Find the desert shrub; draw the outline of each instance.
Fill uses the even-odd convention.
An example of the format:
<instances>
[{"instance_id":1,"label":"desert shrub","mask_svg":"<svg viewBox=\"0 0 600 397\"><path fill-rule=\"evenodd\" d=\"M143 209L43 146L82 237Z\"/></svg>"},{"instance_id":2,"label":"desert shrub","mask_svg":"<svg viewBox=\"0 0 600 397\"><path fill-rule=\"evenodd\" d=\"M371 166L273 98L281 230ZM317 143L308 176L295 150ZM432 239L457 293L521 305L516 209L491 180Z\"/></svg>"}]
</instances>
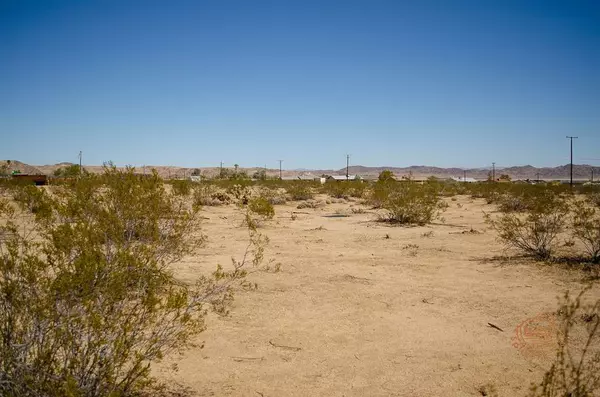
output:
<instances>
[{"instance_id":1,"label":"desert shrub","mask_svg":"<svg viewBox=\"0 0 600 397\"><path fill-rule=\"evenodd\" d=\"M555 359L539 385L532 385L530 397L590 397L597 396L600 389L600 300L590 303L584 303L582 298L588 289L584 289L576 298L572 298L567 291L561 302L557 314L561 324L557 333L558 344Z\"/></svg>"},{"instance_id":2,"label":"desert shrub","mask_svg":"<svg viewBox=\"0 0 600 397\"><path fill-rule=\"evenodd\" d=\"M297 209L302 209L309 208L314 209L319 208L324 206L325 204L323 201L319 200L307 200L302 202L297 205Z\"/></svg>"},{"instance_id":3,"label":"desert shrub","mask_svg":"<svg viewBox=\"0 0 600 397\"><path fill-rule=\"evenodd\" d=\"M171 183L173 191L176 195L185 196L189 196L192 190L192 182L189 180L172 180Z\"/></svg>"},{"instance_id":4,"label":"desert shrub","mask_svg":"<svg viewBox=\"0 0 600 397\"><path fill-rule=\"evenodd\" d=\"M596 207L600 208L600 193L597 193L595 192L588 195L588 200L590 204Z\"/></svg>"},{"instance_id":5,"label":"desert shrub","mask_svg":"<svg viewBox=\"0 0 600 397\"><path fill-rule=\"evenodd\" d=\"M310 182L300 181L293 181L285 186L287 192L292 200L296 201L303 200L311 200L314 196L314 192L312 188L312 184Z\"/></svg>"},{"instance_id":6,"label":"desert shrub","mask_svg":"<svg viewBox=\"0 0 600 397\"><path fill-rule=\"evenodd\" d=\"M436 189L428 185L420 185L410 182L401 182L395 184L393 187L386 190L382 190L383 194L378 199L382 200L381 206L385 211L381 216L382 220L393 223L408 224L425 224L430 222L438 216L441 212L447 208L447 204L441 200Z\"/></svg>"},{"instance_id":7,"label":"desert shrub","mask_svg":"<svg viewBox=\"0 0 600 397\"><path fill-rule=\"evenodd\" d=\"M390 195L390 194L395 188L397 183L394 178L390 178L388 174L384 174L384 170L380 175L378 181L374 184L367 194L367 203L375 208L382 208L384 203Z\"/></svg>"},{"instance_id":8,"label":"desert shrub","mask_svg":"<svg viewBox=\"0 0 600 397\"><path fill-rule=\"evenodd\" d=\"M596 263L600 262L600 209L587 207L580 205L574 209L573 224L573 236L581 241L592 261Z\"/></svg>"},{"instance_id":9,"label":"desert shrub","mask_svg":"<svg viewBox=\"0 0 600 397\"><path fill-rule=\"evenodd\" d=\"M552 195L544 195L529 203L525 214L511 213L505 213L495 219L486 214L486 221L498 234L499 240L505 245L519 250L528 255L532 255L540 259L545 259L551 256L552 251L557 247L559 234L565 229L568 212L568 207L564 200L558 196Z\"/></svg>"},{"instance_id":10,"label":"desert shrub","mask_svg":"<svg viewBox=\"0 0 600 397\"><path fill-rule=\"evenodd\" d=\"M88 172L85 168L81 167L77 164L73 164L71 165L57 168L53 173L53 176L58 177L63 177L68 178L77 177L83 174L88 174Z\"/></svg>"},{"instance_id":11,"label":"desert shrub","mask_svg":"<svg viewBox=\"0 0 600 397\"><path fill-rule=\"evenodd\" d=\"M522 196L515 196L507 194L508 195L500 195L492 200L488 200L488 204L499 201L499 210L506 213L511 212L522 212L527 211L528 207L526 202Z\"/></svg>"},{"instance_id":12,"label":"desert shrub","mask_svg":"<svg viewBox=\"0 0 600 397\"><path fill-rule=\"evenodd\" d=\"M11 186L12 194L14 201L18 203L22 210L34 214L39 219L49 216L51 210L49 197L48 196L43 189L29 184L15 184Z\"/></svg>"},{"instance_id":13,"label":"desert shrub","mask_svg":"<svg viewBox=\"0 0 600 397\"><path fill-rule=\"evenodd\" d=\"M248 210L257 215L265 219L271 219L274 217L275 213L273 205L264 197L256 197L258 198L251 199L248 204Z\"/></svg>"},{"instance_id":14,"label":"desert shrub","mask_svg":"<svg viewBox=\"0 0 600 397\"><path fill-rule=\"evenodd\" d=\"M548 204L560 199L560 192L556 190L550 189L542 186L520 185L515 185L515 186L507 190L503 193L498 192L497 200L500 212L524 212L529 210L534 211L542 210Z\"/></svg>"},{"instance_id":15,"label":"desert shrub","mask_svg":"<svg viewBox=\"0 0 600 397\"><path fill-rule=\"evenodd\" d=\"M322 189L323 193L335 198L340 198L347 199L350 195L351 187L349 181L332 181L324 184Z\"/></svg>"},{"instance_id":16,"label":"desert shrub","mask_svg":"<svg viewBox=\"0 0 600 397\"><path fill-rule=\"evenodd\" d=\"M157 173L145 178L135 175L131 169L124 172L108 167L100 177L82 177L71 185L56 187L47 201L50 208L48 215L34 222L35 238L22 233L23 227L8 221L2 228L4 237L0 242L0 396L122 396L137 395L154 384L149 367L169 352L180 351L190 345L192 337L203 331L206 312L209 307L223 314L232 299L232 288L239 283L243 284L247 267L262 260L263 239L258 234L251 234L251 253L240 262L234 261L232 271L226 272L220 267L211 275L201 276L193 286L177 280L169 266L202 245L203 237L199 232L195 209L189 209L183 200L167 192Z\"/></svg>"},{"instance_id":17,"label":"desert shrub","mask_svg":"<svg viewBox=\"0 0 600 397\"><path fill-rule=\"evenodd\" d=\"M261 186L257 186L254 190L254 197L264 197L267 201L273 205L278 205L285 204L287 200L286 193L285 195L285 190L274 187Z\"/></svg>"},{"instance_id":18,"label":"desert shrub","mask_svg":"<svg viewBox=\"0 0 600 397\"><path fill-rule=\"evenodd\" d=\"M194 205L199 206L217 206L229 204L231 202L231 198L223 191L214 185L202 183L194 189L193 200Z\"/></svg>"}]
</instances>

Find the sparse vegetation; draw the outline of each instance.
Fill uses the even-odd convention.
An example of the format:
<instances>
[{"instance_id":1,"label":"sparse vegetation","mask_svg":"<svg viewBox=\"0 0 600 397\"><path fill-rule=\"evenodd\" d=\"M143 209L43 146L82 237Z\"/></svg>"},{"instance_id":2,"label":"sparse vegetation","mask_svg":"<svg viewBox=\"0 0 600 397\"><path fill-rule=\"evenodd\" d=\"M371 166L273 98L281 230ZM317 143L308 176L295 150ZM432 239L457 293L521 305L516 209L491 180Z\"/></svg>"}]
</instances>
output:
<instances>
[{"instance_id":1,"label":"sparse vegetation","mask_svg":"<svg viewBox=\"0 0 600 397\"><path fill-rule=\"evenodd\" d=\"M420 185L409 182L400 182L390 187L388 183L377 192L381 207L384 211L381 215L381 219L387 222L402 224L417 224L422 225L430 222L437 217L447 208L447 204L441 200L435 188L429 185Z\"/></svg>"},{"instance_id":2,"label":"sparse vegetation","mask_svg":"<svg viewBox=\"0 0 600 397\"><path fill-rule=\"evenodd\" d=\"M558 196L544 195L532 200L525 214L505 213L495 220L490 215L486 215L486 221L493 229L497 231L499 240L507 246L518 249L524 253L542 259L548 259L558 244L558 236L565 228L567 220L568 207L565 201Z\"/></svg>"},{"instance_id":3,"label":"sparse vegetation","mask_svg":"<svg viewBox=\"0 0 600 397\"><path fill-rule=\"evenodd\" d=\"M294 201L305 200L309 200L314 198L314 192L312 188L312 183L303 181L293 181L286 186L286 190L290 197Z\"/></svg>"},{"instance_id":4,"label":"sparse vegetation","mask_svg":"<svg viewBox=\"0 0 600 397\"><path fill-rule=\"evenodd\" d=\"M573 225L573 236L582 243L591 261L595 263L600 263L600 208L586 207L583 204L577 205L574 210Z\"/></svg>"},{"instance_id":5,"label":"sparse vegetation","mask_svg":"<svg viewBox=\"0 0 600 397\"><path fill-rule=\"evenodd\" d=\"M82 166L82 168L77 164L71 164L71 165L60 167L53 172L53 176L58 177L68 178L77 177L83 174L89 173Z\"/></svg>"},{"instance_id":6,"label":"sparse vegetation","mask_svg":"<svg viewBox=\"0 0 600 397\"><path fill-rule=\"evenodd\" d=\"M1 206L7 220L1 228L3 238L0 242L0 394L7 396L134 396L157 385L150 372L151 365L168 353L181 351L190 345L193 336L204 330L207 309L224 315L233 298L233 289L236 285L245 286L246 269L261 262L265 239L251 230L249 252L242 261L233 261L232 271L225 271L220 265L212 275L201 276L192 286L177 280L169 266L201 246L204 238L198 231L197 211L177 196L168 193L156 173L146 178L135 175L132 168L122 172L108 166L103 175L84 177L54 188L51 195L39 195L29 188L18 192L23 208L29 212L33 201L47 209L32 220L32 229L27 233L12 220L7 206Z\"/></svg>"}]
</instances>

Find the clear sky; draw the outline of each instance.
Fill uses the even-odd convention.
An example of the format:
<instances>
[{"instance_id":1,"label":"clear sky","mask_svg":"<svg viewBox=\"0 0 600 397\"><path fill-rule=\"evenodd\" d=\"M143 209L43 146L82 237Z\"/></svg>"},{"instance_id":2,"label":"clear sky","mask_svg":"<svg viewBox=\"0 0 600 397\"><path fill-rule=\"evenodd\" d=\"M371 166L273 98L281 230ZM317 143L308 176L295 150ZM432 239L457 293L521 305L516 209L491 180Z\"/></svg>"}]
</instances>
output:
<instances>
[{"instance_id":1,"label":"clear sky","mask_svg":"<svg viewBox=\"0 0 600 397\"><path fill-rule=\"evenodd\" d=\"M229 165L278 167L277 159L284 159L284 168L342 168L348 152L354 165L423 165L473 167L521 165L552 166L569 162L568 135L580 136L575 143L575 162L600 165L600 0L528 0L298 1L227 0L207 1L106 1L0 0L0 159L17 159L34 165L76 160L80 149L87 165L112 160L117 164L203 166Z\"/></svg>"}]
</instances>

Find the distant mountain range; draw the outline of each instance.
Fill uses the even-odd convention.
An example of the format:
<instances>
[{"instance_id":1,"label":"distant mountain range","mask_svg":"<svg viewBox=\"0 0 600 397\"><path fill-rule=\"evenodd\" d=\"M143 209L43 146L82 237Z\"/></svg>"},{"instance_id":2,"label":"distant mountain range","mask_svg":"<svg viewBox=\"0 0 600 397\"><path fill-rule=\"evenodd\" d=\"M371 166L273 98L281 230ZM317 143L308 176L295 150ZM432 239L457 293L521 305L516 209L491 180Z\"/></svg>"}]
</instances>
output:
<instances>
[{"instance_id":1,"label":"distant mountain range","mask_svg":"<svg viewBox=\"0 0 600 397\"><path fill-rule=\"evenodd\" d=\"M492 169L487 168L474 168L470 169L454 168L445 168L429 166L417 166L403 167L385 166L371 167L356 165L348 167L349 174L370 178L375 178L382 170L390 170L398 177L412 175L416 178L422 178L432 176L443 178L460 177L466 172L467 177L485 180ZM505 173L513 179L541 179L552 180L569 178L570 170L570 164L553 167L535 167L530 165L496 168L496 178ZM219 167L199 167L155 166L146 166L142 168L137 168L137 172L149 172L154 167L162 177L181 177L191 175L194 170L198 170L204 175L213 176L219 173ZM51 175L56 169L73 164L65 162L51 165L33 166L16 160L0 161L0 166L7 165L9 171L18 170L24 173L33 174L44 174ZM312 174L316 176L324 175L346 175L346 167L337 170L313 169L283 170L282 175L286 177L293 177L304 174ZM589 165L573 165L573 178L579 180L589 180L594 169L594 180L600 180L600 168ZM254 172L265 169L261 167L254 167L250 168L240 168L251 176ZM83 166L90 172L101 172L102 166ZM273 176L279 176L279 169L267 169L267 174Z\"/></svg>"}]
</instances>

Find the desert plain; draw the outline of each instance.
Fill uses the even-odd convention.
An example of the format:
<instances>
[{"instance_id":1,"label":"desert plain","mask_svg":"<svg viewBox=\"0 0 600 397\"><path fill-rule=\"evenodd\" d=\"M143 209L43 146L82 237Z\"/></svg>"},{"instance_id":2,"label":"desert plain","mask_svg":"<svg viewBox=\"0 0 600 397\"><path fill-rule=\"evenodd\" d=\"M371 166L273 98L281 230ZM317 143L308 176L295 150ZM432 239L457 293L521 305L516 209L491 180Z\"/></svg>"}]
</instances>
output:
<instances>
[{"instance_id":1,"label":"desert plain","mask_svg":"<svg viewBox=\"0 0 600 397\"><path fill-rule=\"evenodd\" d=\"M558 326L554 316L559 298L568 290L575 294L599 276L597 272L525 259L502 246L484 221L484 213L494 214L497 207L466 195L445 199L450 207L432 224L413 227L394 226L377 221L377 211L354 201L335 202L316 209L297 209L298 201L275 206L275 217L258 228L270 241L265 252L265 263L271 269L253 272L249 278L258 288L238 291L228 316L209 315L206 329L196 340L197 346L180 355L168 356L154 372L169 385L182 387L201 396L526 396L532 382L539 383L556 354ZM242 226L242 215L235 205L203 208L203 231L208 237L205 247L175 266L176 277L188 282L243 255L248 242L248 230ZM588 295L595 300L600 296L600 289L596 284Z\"/></svg>"}]
</instances>

